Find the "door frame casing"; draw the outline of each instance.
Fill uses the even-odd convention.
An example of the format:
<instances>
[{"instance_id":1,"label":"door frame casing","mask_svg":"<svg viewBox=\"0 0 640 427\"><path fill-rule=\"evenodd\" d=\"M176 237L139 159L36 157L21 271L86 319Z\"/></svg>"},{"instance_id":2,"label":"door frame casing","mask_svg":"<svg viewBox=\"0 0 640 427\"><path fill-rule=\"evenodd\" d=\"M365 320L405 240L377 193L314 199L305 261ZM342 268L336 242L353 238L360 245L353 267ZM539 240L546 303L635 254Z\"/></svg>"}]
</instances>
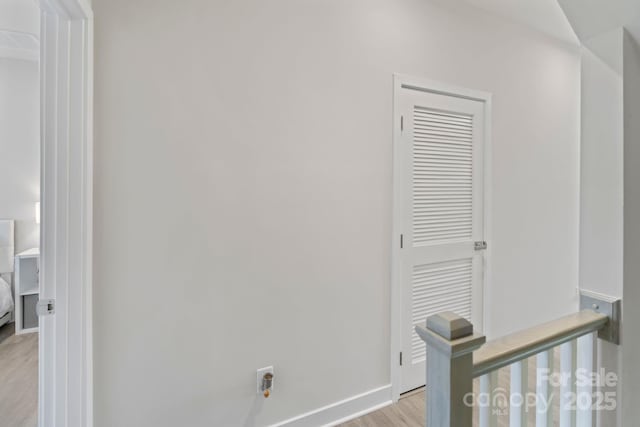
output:
<instances>
[{"instance_id":1,"label":"door frame casing","mask_svg":"<svg viewBox=\"0 0 640 427\"><path fill-rule=\"evenodd\" d=\"M402 139L400 98L402 90L410 89L484 102L484 134L483 215L484 239L490 243L484 254L482 290L482 313L483 325L473 325L477 330L481 330L486 323L486 314L490 297L491 263L487 261L491 259L491 198L491 125L492 97L491 93L459 87L429 79L410 76L403 74L393 74L393 178L391 256L391 285L390 364L392 401L397 402L401 394L402 378L402 370L399 359L402 348L402 303L401 256L400 237L403 232L402 225L402 158L401 143Z\"/></svg>"},{"instance_id":2,"label":"door frame casing","mask_svg":"<svg viewBox=\"0 0 640 427\"><path fill-rule=\"evenodd\" d=\"M41 16L40 52L41 82L41 245L40 299L55 299L55 313L40 318L39 351L39 380L38 427L93 427L92 303L93 127L93 12L87 0L39 0Z\"/></svg>"}]
</instances>

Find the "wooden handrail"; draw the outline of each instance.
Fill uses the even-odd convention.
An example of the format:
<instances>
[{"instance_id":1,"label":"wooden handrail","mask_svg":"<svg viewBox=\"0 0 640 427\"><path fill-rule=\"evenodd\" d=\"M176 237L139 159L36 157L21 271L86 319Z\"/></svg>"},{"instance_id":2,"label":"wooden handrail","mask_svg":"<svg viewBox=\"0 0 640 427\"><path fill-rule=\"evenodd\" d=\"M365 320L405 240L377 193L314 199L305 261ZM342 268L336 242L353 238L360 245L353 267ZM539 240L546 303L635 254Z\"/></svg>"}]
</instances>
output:
<instances>
[{"instance_id":1,"label":"wooden handrail","mask_svg":"<svg viewBox=\"0 0 640 427\"><path fill-rule=\"evenodd\" d=\"M605 326L609 319L607 315L590 310L585 310L524 330L488 342L473 353L473 376L478 377L532 356L536 354L600 329Z\"/></svg>"},{"instance_id":2,"label":"wooden handrail","mask_svg":"<svg viewBox=\"0 0 640 427\"><path fill-rule=\"evenodd\" d=\"M427 427L464 427L472 425L472 405L466 400L470 395L473 399L473 378L481 375L484 379L488 378L487 374L590 333L606 329L610 320L609 315L593 310L584 310L577 313L494 340L485 344L485 337L480 333L474 333L472 324L463 318L452 312L444 312L428 317L425 325L417 325L415 329L419 336L426 342L427 350L426 376L427 380ZM596 302L593 309L600 308Z\"/></svg>"}]
</instances>

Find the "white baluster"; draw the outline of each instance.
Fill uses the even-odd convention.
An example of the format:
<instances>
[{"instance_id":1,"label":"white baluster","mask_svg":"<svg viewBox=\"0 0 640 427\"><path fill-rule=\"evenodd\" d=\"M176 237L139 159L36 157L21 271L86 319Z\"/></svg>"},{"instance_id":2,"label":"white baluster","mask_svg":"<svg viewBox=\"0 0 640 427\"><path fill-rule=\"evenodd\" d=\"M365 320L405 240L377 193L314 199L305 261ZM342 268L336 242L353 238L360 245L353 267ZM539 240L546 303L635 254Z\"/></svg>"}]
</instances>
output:
<instances>
[{"instance_id":1,"label":"white baluster","mask_svg":"<svg viewBox=\"0 0 640 427\"><path fill-rule=\"evenodd\" d=\"M553 360L554 354L553 350L540 352L537 356L536 383L536 396L537 400L536 411L536 427L553 427L553 412L551 399L552 395L551 385L549 380L553 372Z\"/></svg>"},{"instance_id":2,"label":"white baluster","mask_svg":"<svg viewBox=\"0 0 640 427\"><path fill-rule=\"evenodd\" d=\"M491 380L489 377L489 373L480 377L480 396L478 396L478 402L477 400L479 406L478 411L479 423L480 427L489 427L489 423L491 416Z\"/></svg>"},{"instance_id":3,"label":"white baluster","mask_svg":"<svg viewBox=\"0 0 640 427\"><path fill-rule=\"evenodd\" d=\"M509 423L510 427L522 427L527 425L526 401L526 397L528 389L528 362L526 359L521 361L513 363L511 366L510 389L510 396Z\"/></svg>"},{"instance_id":4,"label":"white baluster","mask_svg":"<svg viewBox=\"0 0 640 427\"><path fill-rule=\"evenodd\" d=\"M498 423L498 411L500 408L494 404L496 401L496 392L498 388L498 371L493 371L480 377L480 389L482 398L481 401L482 404L479 409L479 427L497 427Z\"/></svg>"},{"instance_id":5,"label":"white baluster","mask_svg":"<svg viewBox=\"0 0 640 427\"><path fill-rule=\"evenodd\" d=\"M576 389L577 394L576 405L576 427L592 427L592 388L590 382L590 376L594 371L594 333L577 338L577 364L578 370L576 373L578 383Z\"/></svg>"},{"instance_id":6,"label":"white baluster","mask_svg":"<svg viewBox=\"0 0 640 427\"><path fill-rule=\"evenodd\" d=\"M489 374L485 374L480 377L480 395L477 401L479 405L478 411L479 415L479 427L489 427L490 419L491 407L490 403L491 395L491 382Z\"/></svg>"},{"instance_id":7,"label":"white baluster","mask_svg":"<svg viewBox=\"0 0 640 427\"><path fill-rule=\"evenodd\" d=\"M574 426L575 416L573 396L575 392L575 377L574 368L576 365L576 341L574 340L569 342L565 343L560 346L560 394L559 427L570 427Z\"/></svg>"},{"instance_id":8,"label":"white baluster","mask_svg":"<svg viewBox=\"0 0 640 427\"><path fill-rule=\"evenodd\" d=\"M506 400L508 397L505 389L499 390L499 379L498 375L499 371L495 370L497 371L493 371L489 374L491 391L491 410L489 420L489 427L498 427L498 416L499 412L502 408L498 404L500 400L498 399L501 397ZM508 402L505 402L505 408L508 408ZM498 396L499 393L502 396Z\"/></svg>"}]
</instances>

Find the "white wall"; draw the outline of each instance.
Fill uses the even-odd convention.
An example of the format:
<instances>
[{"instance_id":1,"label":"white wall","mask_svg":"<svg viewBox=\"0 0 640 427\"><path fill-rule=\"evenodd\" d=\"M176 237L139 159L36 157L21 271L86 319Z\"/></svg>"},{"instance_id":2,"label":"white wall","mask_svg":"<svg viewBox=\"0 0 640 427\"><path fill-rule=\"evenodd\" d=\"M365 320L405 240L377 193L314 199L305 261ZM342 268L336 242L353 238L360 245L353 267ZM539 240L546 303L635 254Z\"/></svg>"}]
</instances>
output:
<instances>
[{"instance_id":1,"label":"white wall","mask_svg":"<svg viewBox=\"0 0 640 427\"><path fill-rule=\"evenodd\" d=\"M580 280L582 288L616 297L622 297L623 230L623 79L616 63L622 64L622 28L599 36L593 43L599 47L605 45L609 46L605 49L619 59L604 60L590 49L588 42L583 50L582 73L581 132L582 136L581 157L581 209Z\"/></svg>"},{"instance_id":2,"label":"white wall","mask_svg":"<svg viewBox=\"0 0 640 427\"><path fill-rule=\"evenodd\" d=\"M39 137L39 71L37 62L0 58L0 218L14 219L16 223L16 252L39 246L39 227L35 221L35 204L39 199L40 190Z\"/></svg>"},{"instance_id":3,"label":"white wall","mask_svg":"<svg viewBox=\"0 0 640 427\"><path fill-rule=\"evenodd\" d=\"M403 72L493 93L493 281L489 286L488 330L495 336L573 311L578 274L579 140L580 55L576 49L472 9L451 10L425 0L296 1L96 0L95 300L95 426L260 425L280 421L389 383L389 285L390 277L392 72ZM255 368L275 364L277 389L267 401L255 396Z\"/></svg>"},{"instance_id":4,"label":"white wall","mask_svg":"<svg viewBox=\"0 0 640 427\"><path fill-rule=\"evenodd\" d=\"M635 362L640 359L640 339L636 329L640 323L640 312L636 309L640 301L640 232L640 67L640 46L626 33L624 39L624 207L624 284L622 340L622 356L624 363L622 367L622 414L625 426L635 424L640 417L638 401L640 374Z\"/></svg>"},{"instance_id":5,"label":"white wall","mask_svg":"<svg viewBox=\"0 0 640 427\"><path fill-rule=\"evenodd\" d=\"M623 30L619 28L584 42L582 61L581 120L581 198L580 221L580 285L583 289L619 298L623 297L623 149L624 143L623 120L623 98L622 53ZM617 345L598 340L599 366L619 376L622 367L621 354ZM618 411L598 411L599 426L614 427L621 421ZM620 392L617 386L612 389L603 388L601 392Z\"/></svg>"}]
</instances>

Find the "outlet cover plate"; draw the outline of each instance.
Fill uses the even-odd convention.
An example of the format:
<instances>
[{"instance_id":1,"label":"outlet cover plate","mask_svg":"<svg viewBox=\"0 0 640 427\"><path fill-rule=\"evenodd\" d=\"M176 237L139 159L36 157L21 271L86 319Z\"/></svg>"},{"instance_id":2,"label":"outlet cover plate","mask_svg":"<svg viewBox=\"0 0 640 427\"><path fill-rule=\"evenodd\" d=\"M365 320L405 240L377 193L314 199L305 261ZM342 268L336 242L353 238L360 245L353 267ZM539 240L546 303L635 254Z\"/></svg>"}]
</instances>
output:
<instances>
[{"instance_id":1,"label":"outlet cover plate","mask_svg":"<svg viewBox=\"0 0 640 427\"><path fill-rule=\"evenodd\" d=\"M272 385L270 389L272 391L274 390L275 376L274 368L273 366L269 366L267 367L261 368L257 370L256 378L257 382L256 381L257 387L257 391L258 395L263 393L262 386L262 381L265 374L270 373L274 376L272 380Z\"/></svg>"}]
</instances>

